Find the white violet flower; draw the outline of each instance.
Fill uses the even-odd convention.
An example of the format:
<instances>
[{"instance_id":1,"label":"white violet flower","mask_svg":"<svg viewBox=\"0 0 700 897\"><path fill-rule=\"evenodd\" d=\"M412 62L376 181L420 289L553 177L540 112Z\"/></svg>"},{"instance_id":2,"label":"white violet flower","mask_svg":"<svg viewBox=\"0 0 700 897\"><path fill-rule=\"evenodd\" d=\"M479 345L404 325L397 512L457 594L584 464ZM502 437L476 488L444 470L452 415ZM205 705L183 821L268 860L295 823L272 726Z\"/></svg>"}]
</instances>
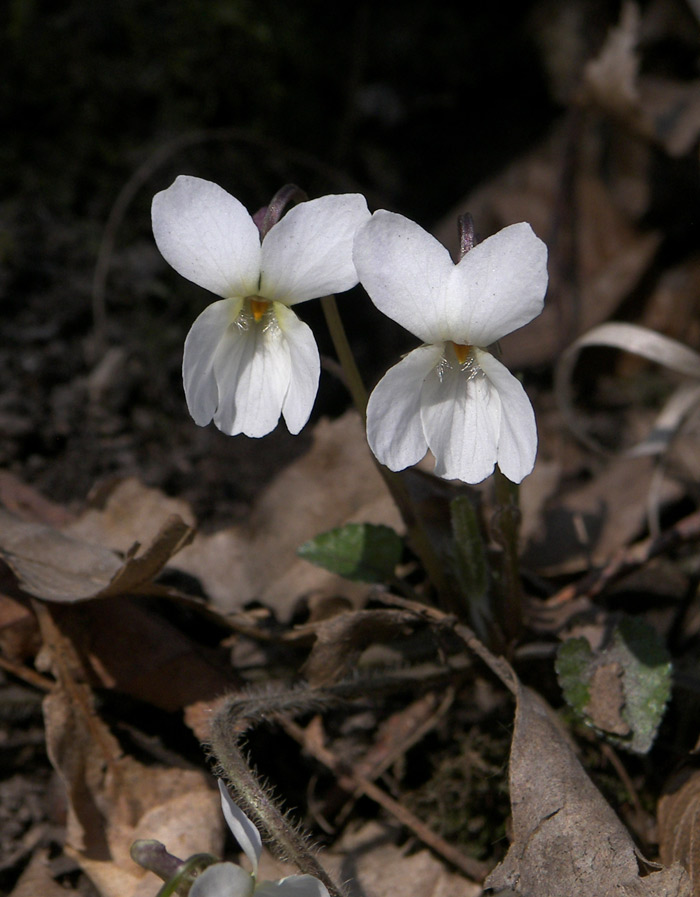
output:
<instances>
[{"instance_id":1,"label":"white violet flower","mask_svg":"<svg viewBox=\"0 0 700 897\"><path fill-rule=\"evenodd\" d=\"M260 834L252 822L232 800L223 782L218 780L224 816L229 827L253 867L252 875L236 864L228 862L216 863L206 868L195 880L190 889L189 897L253 897L305 897L329 897L326 887L319 879L307 874L289 876L278 881L257 882L258 863L262 850Z\"/></svg>"},{"instance_id":2,"label":"white violet flower","mask_svg":"<svg viewBox=\"0 0 700 897\"><path fill-rule=\"evenodd\" d=\"M311 329L290 309L294 304L351 288L359 281L351 257L356 228L370 218L364 197L358 194L332 195L301 203L290 210L260 239L258 226L242 204L218 185L199 178L180 175L168 189L155 195L152 206L153 231L159 250L169 264L184 277L223 298L208 306L197 318L185 340L183 378L188 409L197 424L204 426L212 420L219 429L230 435L264 436L276 427L281 413L291 433L299 433L309 417L318 388L320 366L318 350Z\"/></svg>"},{"instance_id":3,"label":"white violet flower","mask_svg":"<svg viewBox=\"0 0 700 897\"><path fill-rule=\"evenodd\" d=\"M435 457L436 475L475 484L488 477L497 462L503 474L517 484L533 470L537 447L537 430L532 406L520 382L486 348L541 313L547 285L547 248L526 222L509 226L469 250L456 265L445 247L410 219L381 209L357 232L353 257L360 281L377 307L424 342L388 371L371 394L367 410L367 437L376 458L392 470L400 470L419 462L429 448Z\"/></svg>"}]
</instances>

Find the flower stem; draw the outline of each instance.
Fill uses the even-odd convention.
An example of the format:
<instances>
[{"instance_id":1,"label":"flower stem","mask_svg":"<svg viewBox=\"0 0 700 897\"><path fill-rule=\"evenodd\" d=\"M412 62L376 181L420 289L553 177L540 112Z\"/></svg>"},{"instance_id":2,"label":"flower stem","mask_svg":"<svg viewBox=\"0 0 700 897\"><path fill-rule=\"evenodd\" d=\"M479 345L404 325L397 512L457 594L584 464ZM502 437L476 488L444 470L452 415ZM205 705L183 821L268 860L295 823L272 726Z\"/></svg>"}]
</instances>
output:
<instances>
[{"instance_id":1,"label":"flower stem","mask_svg":"<svg viewBox=\"0 0 700 897\"><path fill-rule=\"evenodd\" d=\"M500 621L506 642L506 649L513 646L522 633L522 590L520 578L518 549L520 517L518 486L510 481L497 466L494 472L494 486L497 509L494 515L493 524L494 536L503 548L503 552L500 576L498 580L498 592L496 618Z\"/></svg>"},{"instance_id":2,"label":"flower stem","mask_svg":"<svg viewBox=\"0 0 700 897\"><path fill-rule=\"evenodd\" d=\"M437 553L419 512L400 474L393 472L374 459L378 470L384 481L404 521L410 545L420 559L426 573L433 585L451 608L454 603L450 596L452 592L444 572L445 565ZM321 298L321 304L336 352L344 373L346 384L356 408L365 424L368 394L353 354L338 309L334 295Z\"/></svg>"},{"instance_id":3,"label":"flower stem","mask_svg":"<svg viewBox=\"0 0 700 897\"><path fill-rule=\"evenodd\" d=\"M329 295L321 298L321 305L337 356L344 373L347 387L350 393L356 408L365 423L368 398L367 391L356 363L339 312L335 296Z\"/></svg>"}]
</instances>

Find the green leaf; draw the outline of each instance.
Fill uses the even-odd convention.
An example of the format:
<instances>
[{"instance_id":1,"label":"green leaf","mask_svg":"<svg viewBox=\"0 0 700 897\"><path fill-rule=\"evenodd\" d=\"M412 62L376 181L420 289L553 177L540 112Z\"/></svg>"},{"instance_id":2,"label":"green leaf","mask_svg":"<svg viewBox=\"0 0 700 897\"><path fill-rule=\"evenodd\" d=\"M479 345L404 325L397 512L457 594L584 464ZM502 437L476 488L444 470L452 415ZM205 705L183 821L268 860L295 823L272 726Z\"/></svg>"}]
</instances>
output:
<instances>
[{"instance_id":1,"label":"green leaf","mask_svg":"<svg viewBox=\"0 0 700 897\"><path fill-rule=\"evenodd\" d=\"M387 526L368 524L350 524L321 534L300 546L296 552L299 556L314 564L348 579L367 582L387 582L393 578L395 567L399 563L403 549L402 540L394 530Z\"/></svg>"},{"instance_id":2,"label":"green leaf","mask_svg":"<svg viewBox=\"0 0 700 897\"><path fill-rule=\"evenodd\" d=\"M570 639L559 648L556 664L558 679L567 702L585 721L603 734L610 742L639 754L646 754L653 743L671 691L671 661L655 629L639 617L624 617L614 629L605 647L594 652L585 638Z\"/></svg>"},{"instance_id":3,"label":"green leaf","mask_svg":"<svg viewBox=\"0 0 700 897\"><path fill-rule=\"evenodd\" d=\"M590 690L588 681L593 653L587 639L581 637L569 639L559 647L555 664L556 673L566 701L580 715L585 717L585 708L588 704L590 699Z\"/></svg>"}]
</instances>

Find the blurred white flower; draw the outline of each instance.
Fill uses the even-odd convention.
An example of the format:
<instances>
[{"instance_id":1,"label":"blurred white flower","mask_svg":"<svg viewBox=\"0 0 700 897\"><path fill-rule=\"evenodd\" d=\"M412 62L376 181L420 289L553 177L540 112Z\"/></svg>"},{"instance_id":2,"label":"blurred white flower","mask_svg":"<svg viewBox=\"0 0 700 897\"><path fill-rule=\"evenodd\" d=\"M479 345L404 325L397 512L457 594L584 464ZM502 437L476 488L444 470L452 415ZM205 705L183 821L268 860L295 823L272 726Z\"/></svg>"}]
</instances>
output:
<instances>
[{"instance_id":1,"label":"blurred white flower","mask_svg":"<svg viewBox=\"0 0 700 897\"><path fill-rule=\"evenodd\" d=\"M377 459L394 471L416 464L430 448L436 459L435 472L442 477L476 484L488 476L497 462L504 475L517 483L533 470L538 436L532 406L519 381L486 348L541 313L547 285L547 248L526 223L511 225L473 248L455 266L446 248L408 218L380 210L357 233L353 259L362 284L377 307L424 342L388 371L370 396L367 412L368 441Z\"/></svg>"},{"instance_id":2,"label":"blurred white flower","mask_svg":"<svg viewBox=\"0 0 700 897\"><path fill-rule=\"evenodd\" d=\"M364 197L357 194L331 195L299 204L286 213L261 240L257 225L242 204L218 185L199 178L180 175L168 189L155 195L152 206L153 231L159 250L172 267L189 280L223 298L207 307L198 317L186 338L183 363L183 379L188 408L196 423L203 426L213 420L218 428L230 435L264 436L276 427L281 413L291 433L298 433L308 420L317 392L320 367L318 350L311 330L289 307L300 302L349 289L359 281L351 258L355 230L370 217Z\"/></svg>"},{"instance_id":3,"label":"blurred white flower","mask_svg":"<svg viewBox=\"0 0 700 897\"><path fill-rule=\"evenodd\" d=\"M252 875L236 864L226 862L210 865L196 878L189 892L189 897L253 897L306 897L329 897L327 889L323 883L311 875L293 875L277 881L257 882L258 863L262 848L260 835L251 821L232 800L223 782L219 780L223 812L227 823L237 841L253 866Z\"/></svg>"}]
</instances>

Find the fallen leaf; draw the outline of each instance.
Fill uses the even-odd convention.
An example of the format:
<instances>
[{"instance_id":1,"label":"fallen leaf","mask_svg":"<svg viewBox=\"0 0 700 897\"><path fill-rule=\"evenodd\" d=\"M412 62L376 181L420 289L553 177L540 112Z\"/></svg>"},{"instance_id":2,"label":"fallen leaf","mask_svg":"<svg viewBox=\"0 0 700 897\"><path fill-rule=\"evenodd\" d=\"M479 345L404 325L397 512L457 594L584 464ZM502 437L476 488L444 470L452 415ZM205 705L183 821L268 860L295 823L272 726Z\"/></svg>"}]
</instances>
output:
<instances>
[{"instance_id":1,"label":"fallen leaf","mask_svg":"<svg viewBox=\"0 0 700 897\"><path fill-rule=\"evenodd\" d=\"M379 609L345 612L328 619L301 627L301 632L312 631L316 638L312 650L303 667L304 676L311 685L321 685L338 681L351 672L363 650L370 645L387 642L406 632L407 628L416 622L415 614L392 609Z\"/></svg>"},{"instance_id":2,"label":"fallen leaf","mask_svg":"<svg viewBox=\"0 0 700 897\"><path fill-rule=\"evenodd\" d=\"M154 578L173 555L192 539L193 529L178 517L172 516L166 520L150 542L137 554L139 545L132 545L131 553L124 559L111 550L100 545L72 537L52 527L23 520L7 511L0 509L0 556L12 570L23 590L43 600L68 603L136 591Z\"/></svg>"},{"instance_id":3,"label":"fallen leaf","mask_svg":"<svg viewBox=\"0 0 700 897\"><path fill-rule=\"evenodd\" d=\"M700 893L700 770L687 768L672 777L665 787L657 807L659 848L661 862L668 865L678 861L688 872L692 883L694 897Z\"/></svg>"},{"instance_id":4,"label":"fallen leaf","mask_svg":"<svg viewBox=\"0 0 700 897\"><path fill-rule=\"evenodd\" d=\"M585 65L583 94L587 102L596 105L618 119L629 129L662 146L670 156L680 156L689 152L693 147L700 132L700 81L682 82L656 76L640 75L641 56L639 45L642 18L638 4L627 1L622 6L619 23L611 29L599 55Z\"/></svg>"},{"instance_id":5,"label":"fallen leaf","mask_svg":"<svg viewBox=\"0 0 700 897\"><path fill-rule=\"evenodd\" d=\"M34 853L16 884L9 897L68 897L72 894L80 894L80 891L66 888L57 882L51 872L49 858L47 849L37 849Z\"/></svg>"},{"instance_id":6,"label":"fallen leaf","mask_svg":"<svg viewBox=\"0 0 700 897\"><path fill-rule=\"evenodd\" d=\"M345 835L339 844L340 856L336 857L336 852L326 854L323 858L324 864L342 880L356 883L357 890L352 892L374 897L395 897L400 894L409 897L478 897L483 892L480 886L450 871L426 849L408 853L393 844L394 832L376 823L368 823L359 830Z\"/></svg>"},{"instance_id":7,"label":"fallen leaf","mask_svg":"<svg viewBox=\"0 0 700 897\"><path fill-rule=\"evenodd\" d=\"M676 864L640 879L636 851L632 838L586 774L551 709L537 694L518 685L516 713L510 763L510 789L513 820L513 841L506 857L486 879L485 886L525 897L561 897L566 894L586 897L691 897L690 884L686 873Z\"/></svg>"},{"instance_id":8,"label":"fallen leaf","mask_svg":"<svg viewBox=\"0 0 700 897\"><path fill-rule=\"evenodd\" d=\"M151 876L150 893L156 893L157 879L134 864L129 852L133 840L146 837L175 844L186 854L204 851L220 855L223 835L219 797L205 773L193 770L145 766L123 752L118 742L95 711L90 688L73 678L80 662L70 642L55 626L47 609L39 614L48 653L58 680L55 690L45 699L44 708L48 756L65 786L68 804L66 847L96 885L102 897L128 897L144 893L141 884L145 876Z\"/></svg>"},{"instance_id":9,"label":"fallen leaf","mask_svg":"<svg viewBox=\"0 0 700 897\"><path fill-rule=\"evenodd\" d=\"M349 582L336 575L313 566L296 555L298 547L327 529L353 522L383 524L403 533L403 524L372 459L360 419L355 412L349 412L334 421L322 420L316 425L310 450L283 470L260 495L245 526L236 526L210 535L198 533L192 545L180 552L170 565L198 578L216 609L225 614L239 610L254 600L273 610L280 620L288 621L301 596L312 594L342 594L360 603L367 592L366 586Z\"/></svg>"}]
</instances>

